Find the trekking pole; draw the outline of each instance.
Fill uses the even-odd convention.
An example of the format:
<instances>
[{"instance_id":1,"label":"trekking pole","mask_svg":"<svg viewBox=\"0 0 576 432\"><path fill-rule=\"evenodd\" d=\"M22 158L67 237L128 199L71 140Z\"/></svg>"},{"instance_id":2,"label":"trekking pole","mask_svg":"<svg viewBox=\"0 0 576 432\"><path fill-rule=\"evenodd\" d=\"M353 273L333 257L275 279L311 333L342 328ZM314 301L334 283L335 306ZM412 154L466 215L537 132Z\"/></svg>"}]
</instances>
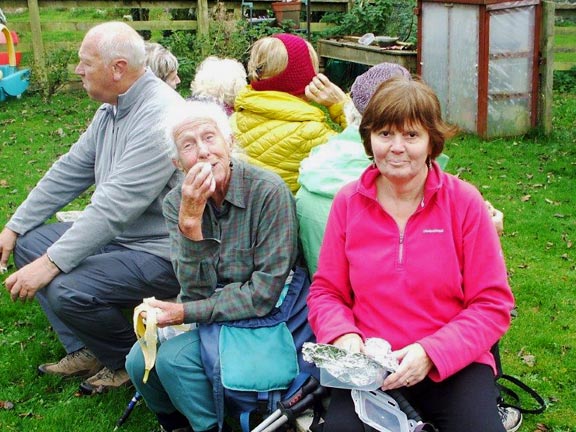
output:
<instances>
[{"instance_id":1,"label":"trekking pole","mask_svg":"<svg viewBox=\"0 0 576 432\"><path fill-rule=\"evenodd\" d=\"M405 413L408 419L412 420L416 423L416 427L411 432L425 432L423 431L437 432L437 430L432 424L423 422L423 421L419 414L405 398L399 390L395 389L386 391L398 404L399 408Z\"/></svg>"},{"instance_id":2,"label":"trekking pole","mask_svg":"<svg viewBox=\"0 0 576 432\"><path fill-rule=\"evenodd\" d=\"M138 402L142 397L138 392L136 392L128 404L124 412L117 422L114 429L114 432L118 430L126 421L132 412L134 408Z\"/></svg>"},{"instance_id":3,"label":"trekking pole","mask_svg":"<svg viewBox=\"0 0 576 432\"><path fill-rule=\"evenodd\" d=\"M259 432L272 432L287 422L293 420L312 405L316 400L325 396L328 391L325 387L319 386L313 392L300 399L289 408L280 407L282 415L266 427L264 429L260 429Z\"/></svg>"},{"instance_id":4,"label":"trekking pole","mask_svg":"<svg viewBox=\"0 0 576 432\"><path fill-rule=\"evenodd\" d=\"M250 432L262 432L268 426L281 417L284 410L293 406L303 398L314 391L319 387L319 383L314 376L310 376L303 386L287 400L278 403L279 408L271 414L261 423Z\"/></svg>"}]
</instances>

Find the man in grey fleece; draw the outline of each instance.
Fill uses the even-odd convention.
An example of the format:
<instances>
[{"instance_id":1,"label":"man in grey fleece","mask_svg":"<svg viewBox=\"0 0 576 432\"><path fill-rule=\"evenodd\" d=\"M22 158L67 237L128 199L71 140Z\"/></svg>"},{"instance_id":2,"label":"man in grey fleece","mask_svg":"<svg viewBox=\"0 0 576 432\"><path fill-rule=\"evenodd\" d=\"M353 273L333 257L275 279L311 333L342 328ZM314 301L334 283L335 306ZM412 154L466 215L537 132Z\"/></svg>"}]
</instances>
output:
<instances>
[{"instance_id":1,"label":"man in grey fleece","mask_svg":"<svg viewBox=\"0 0 576 432\"><path fill-rule=\"evenodd\" d=\"M122 313L123 308L134 307L147 297L168 298L177 296L179 288L169 257L169 239L161 208L164 196L176 183L178 174L160 142L165 138L161 127L168 108L182 101L181 96L146 68L144 41L129 25L111 21L88 30L79 51L79 63L76 70L89 97L102 103L87 129L69 151L54 164L20 206L0 234L0 267L5 267L12 250L18 270L6 279L5 284L13 300L26 301L36 297L68 354L58 362L39 366L40 373L89 377L80 385L83 393L98 393L130 383L124 367L125 357L136 340L132 326ZM95 189L90 203L75 223L44 224L50 217L92 185Z\"/></svg>"}]
</instances>

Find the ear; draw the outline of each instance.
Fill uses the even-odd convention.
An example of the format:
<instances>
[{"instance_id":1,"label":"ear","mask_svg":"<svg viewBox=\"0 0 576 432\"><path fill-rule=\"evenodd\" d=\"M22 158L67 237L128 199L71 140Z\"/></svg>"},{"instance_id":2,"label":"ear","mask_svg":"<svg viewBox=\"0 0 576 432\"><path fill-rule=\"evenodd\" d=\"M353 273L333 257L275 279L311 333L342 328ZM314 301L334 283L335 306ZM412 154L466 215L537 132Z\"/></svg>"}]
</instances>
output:
<instances>
[{"instance_id":1,"label":"ear","mask_svg":"<svg viewBox=\"0 0 576 432\"><path fill-rule=\"evenodd\" d=\"M183 171L183 168L181 163L179 159L172 159L172 162L175 167L179 170Z\"/></svg>"},{"instance_id":2,"label":"ear","mask_svg":"<svg viewBox=\"0 0 576 432\"><path fill-rule=\"evenodd\" d=\"M229 150L231 150L235 147L236 143L236 139L234 135L232 134L231 133L228 144Z\"/></svg>"},{"instance_id":3,"label":"ear","mask_svg":"<svg viewBox=\"0 0 576 432\"><path fill-rule=\"evenodd\" d=\"M127 61L124 59L115 59L111 66L112 67L113 75L115 81L120 81L121 79L124 75L127 70L127 65L128 67Z\"/></svg>"}]
</instances>

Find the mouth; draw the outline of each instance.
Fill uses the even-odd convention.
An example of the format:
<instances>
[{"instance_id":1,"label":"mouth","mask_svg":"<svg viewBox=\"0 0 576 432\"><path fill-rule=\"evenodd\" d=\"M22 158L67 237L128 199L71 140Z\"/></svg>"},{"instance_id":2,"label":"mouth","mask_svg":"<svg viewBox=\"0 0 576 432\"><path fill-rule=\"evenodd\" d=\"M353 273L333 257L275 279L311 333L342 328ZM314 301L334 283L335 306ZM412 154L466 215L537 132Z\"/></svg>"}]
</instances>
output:
<instances>
[{"instance_id":1,"label":"mouth","mask_svg":"<svg viewBox=\"0 0 576 432\"><path fill-rule=\"evenodd\" d=\"M399 160L389 160L388 163L389 164L393 166L401 166L407 163L407 161Z\"/></svg>"}]
</instances>

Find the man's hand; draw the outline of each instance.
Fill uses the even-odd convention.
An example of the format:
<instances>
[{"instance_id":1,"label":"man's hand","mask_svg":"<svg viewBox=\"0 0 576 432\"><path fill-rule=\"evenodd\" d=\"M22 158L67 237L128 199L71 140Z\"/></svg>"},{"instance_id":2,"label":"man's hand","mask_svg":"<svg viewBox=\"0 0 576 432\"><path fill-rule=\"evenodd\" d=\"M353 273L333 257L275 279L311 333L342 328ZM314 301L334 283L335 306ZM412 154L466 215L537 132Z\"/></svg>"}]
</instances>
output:
<instances>
[{"instance_id":1,"label":"man's hand","mask_svg":"<svg viewBox=\"0 0 576 432\"><path fill-rule=\"evenodd\" d=\"M182 198L179 213L179 226L182 233L192 240L202 240L202 235L201 228L202 216L207 202L214 192L216 186L210 163L197 163L188 171L182 185Z\"/></svg>"},{"instance_id":2,"label":"man's hand","mask_svg":"<svg viewBox=\"0 0 576 432\"><path fill-rule=\"evenodd\" d=\"M0 233L0 274L7 271L7 266L8 260L15 246L18 234L8 228L4 228Z\"/></svg>"},{"instance_id":3,"label":"man's hand","mask_svg":"<svg viewBox=\"0 0 576 432\"><path fill-rule=\"evenodd\" d=\"M161 328L173 325L183 324L184 316L184 308L183 304L179 303L170 302L162 301L154 299L147 299L145 302L152 307L160 309L162 312L157 313L156 317L157 323L157 327Z\"/></svg>"},{"instance_id":4,"label":"man's hand","mask_svg":"<svg viewBox=\"0 0 576 432\"><path fill-rule=\"evenodd\" d=\"M25 303L28 300L32 300L38 290L44 287L52 281L60 272L59 268L51 262L46 255L42 255L41 257L23 267L19 270L8 277L5 281L5 286L13 301L20 300Z\"/></svg>"},{"instance_id":5,"label":"man's hand","mask_svg":"<svg viewBox=\"0 0 576 432\"><path fill-rule=\"evenodd\" d=\"M319 73L312 80L305 88L305 95L310 100L326 107L329 107L337 103L346 101L347 97L343 90L333 83L323 74Z\"/></svg>"}]
</instances>

